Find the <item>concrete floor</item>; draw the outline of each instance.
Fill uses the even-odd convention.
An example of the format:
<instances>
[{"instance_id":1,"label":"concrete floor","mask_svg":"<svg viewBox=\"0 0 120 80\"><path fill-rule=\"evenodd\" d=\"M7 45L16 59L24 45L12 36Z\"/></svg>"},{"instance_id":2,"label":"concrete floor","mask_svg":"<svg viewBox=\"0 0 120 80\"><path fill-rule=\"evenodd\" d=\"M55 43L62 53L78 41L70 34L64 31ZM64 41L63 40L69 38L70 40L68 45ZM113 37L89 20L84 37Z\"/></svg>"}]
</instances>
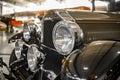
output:
<instances>
[{"instance_id":1,"label":"concrete floor","mask_svg":"<svg viewBox=\"0 0 120 80\"><path fill-rule=\"evenodd\" d=\"M0 32L0 57L3 57L3 60L6 64L7 62L7 66L9 62L9 59L11 52L14 47L14 44L8 44L8 42L7 42L10 35L11 34L6 34L6 32ZM8 72L5 67L3 67L3 71L6 73L8 73Z\"/></svg>"},{"instance_id":2,"label":"concrete floor","mask_svg":"<svg viewBox=\"0 0 120 80\"><path fill-rule=\"evenodd\" d=\"M14 32L12 33L0 32L0 57L3 57L3 61L6 63L7 63L8 66L9 62L9 58L11 53L13 49L15 44L14 43L8 44L8 38L9 40L10 36L13 36L11 35L18 33L16 31L20 32L22 29L20 28L14 28ZM3 72L8 73L8 72L4 66L3 68Z\"/></svg>"}]
</instances>

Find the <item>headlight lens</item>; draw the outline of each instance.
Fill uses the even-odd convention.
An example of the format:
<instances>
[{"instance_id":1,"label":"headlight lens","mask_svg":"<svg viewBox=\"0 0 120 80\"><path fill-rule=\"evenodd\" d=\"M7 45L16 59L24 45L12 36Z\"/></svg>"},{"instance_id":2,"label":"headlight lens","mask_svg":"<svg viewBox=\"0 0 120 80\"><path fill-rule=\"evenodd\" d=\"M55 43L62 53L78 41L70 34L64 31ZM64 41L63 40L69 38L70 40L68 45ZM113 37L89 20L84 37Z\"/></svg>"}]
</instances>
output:
<instances>
[{"instance_id":1,"label":"headlight lens","mask_svg":"<svg viewBox=\"0 0 120 80\"><path fill-rule=\"evenodd\" d=\"M67 55L71 53L70 52L74 49L75 46L81 45L80 44L82 40L83 35L82 31L78 25L74 22L70 21L66 22L68 21L61 21L57 23L54 27L53 32L53 36L52 34L53 38L53 42L56 49L59 53L63 55Z\"/></svg>"},{"instance_id":2,"label":"headlight lens","mask_svg":"<svg viewBox=\"0 0 120 80\"><path fill-rule=\"evenodd\" d=\"M32 37L36 37L34 36L35 34L35 30L37 33L37 31L40 26L38 28L37 24L33 23L25 23L23 27L23 37L25 41L29 41Z\"/></svg>"},{"instance_id":3,"label":"headlight lens","mask_svg":"<svg viewBox=\"0 0 120 80\"><path fill-rule=\"evenodd\" d=\"M32 46L33 47L28 48L27 58L28 64L28 66L33 73L35 70L36 70L38 61L39 60L41 56L41 52L40 51L39 52L37 48Z\"/></svg>"},{"instance_id":4,"label":"headlight lens","mask_svg":"<svg viewBox=\"0 0 120 80\"><path fill-rule=\"evenodd\" d=\"M23 38L24 36L25 41L29 41L30 37L30 32L27 31L23 33Z\"/></svg>"}]
</instances>

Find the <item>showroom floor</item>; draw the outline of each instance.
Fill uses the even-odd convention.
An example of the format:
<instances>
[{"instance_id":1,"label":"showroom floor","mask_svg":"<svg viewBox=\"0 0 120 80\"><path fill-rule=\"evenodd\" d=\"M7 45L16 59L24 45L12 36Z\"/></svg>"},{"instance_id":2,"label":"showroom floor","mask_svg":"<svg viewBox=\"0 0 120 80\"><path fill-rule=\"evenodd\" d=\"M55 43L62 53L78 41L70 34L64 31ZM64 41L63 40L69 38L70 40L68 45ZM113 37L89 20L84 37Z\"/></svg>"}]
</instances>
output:
<instances>
[{"instance_id":1,"label":"showroom floor","mask_svg":"<svg viewBox=\"0 0 120 80\"><path fill-rule=\"evenodd\" d=\"M11 34L7 34L6 32L0 32L0 57L2 57L4 62L8 64L9 62L9 57L11 52L14 47L14 44L8 44L8 41L7 43L9 36L10 38ZM7 71L4 67L3 69L6 74L7 72Z\"/></svg>"},{"instance_id":2,"label":"showroom floor","mask_svg":"<svg viewBox=\"0 0 120 80\"><path fill-rule=\"evenodd\" d=\"M4 62L7 63L7 66L9 62L9 58L12 51L14 47L14 43L8 44L8 40L10 37L11 36L14 34L16 34L16 30L22 31L21 30L20 28L15 29L17 28L14 28L15 31L12 33L0 32L0 57L2 57ZM3 70L5 73L8 73L6 69L4 67Z\"/></svg>"}]
</instances>

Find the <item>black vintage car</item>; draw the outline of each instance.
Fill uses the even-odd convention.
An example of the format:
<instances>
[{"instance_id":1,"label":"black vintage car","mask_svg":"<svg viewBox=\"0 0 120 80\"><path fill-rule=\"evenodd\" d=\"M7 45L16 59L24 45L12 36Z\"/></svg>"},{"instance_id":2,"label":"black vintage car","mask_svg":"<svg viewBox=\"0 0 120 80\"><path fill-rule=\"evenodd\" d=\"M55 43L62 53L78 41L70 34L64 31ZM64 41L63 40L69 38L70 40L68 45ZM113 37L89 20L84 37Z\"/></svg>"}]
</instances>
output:
<instances>
[{"instance_id":1,"label":"black vintage car","mask_svg":"<svg viewBox=\"0 0 120 80\"><path fill-rule=\"evenodd\" d=\"M42 28L41 37L39 36L37 36L41 38L38 42L40 41L40 44L38 43L39 48L42 49L39 51L45 54L45 59L43 63L42 64L42 68L39 68L41 63L35 60L38 60L36 59L32 59L36 56L35 55L29 56L32 58L27 58L25 62L28 62L28 67L31 69L30 65L34 68L42 69L42 70L47 78L48 79L54 79L59 75L61 71L61 67L64 61L68 55L73 54L70 52L72 52L77 49L82 50L90 43L94 41L101 40L115 41L119 41L120 39L120 27L119 29L120 23L120 15L116 13L102 13L85 11L71 10L67 10L62 9L58 10L51 10L46 13L42 20ZM26 42L26 39L29 43L29 39L33 38L30 42L34 42L35 33L33 37L33 35L29 35L28 33L32 34L31 33L31 30L29 33L29 30L25 29L25 33L24 30L21 36L22 36L24 41ZM27 56L31 54L38 54L33 52L35 51L29 51L29 49L27 53L26 51ZM10 58L11 64L13 60L14 61L15 58ZM21 74L22 73L24 75L22 70L19 70ZM30 27L29 25L27 26L26 24L26 27ZM32 62L29 63L29 61L34 61ZM25 70L28 68L26 67L24 70ZM37 62L38 64L33 63ZM96 51L98 51L97 48ZM35 40L37 39L36 37ZM35 42L34 44L36 44ZM26 70L25 72L27 72ZM98 43L99 45L99 42ZM92 55L92 52L91 53ZM31 75L31 72L30 73Z\"/></svg>"},{"instance_id":2,"label":"black vintage car","mask_svg":"<svg viewBox=\"0 0 120 80\"><path fill-rule=\"evenodd\" d=\"M81 69L79 69L84 62L85 61L79 61L77 63L75 59L79 59L81 60L81 57L85 57L81 55L83 55L88 56L83 59L84 60L88 62L84 63L89 66L89 62L90 64L91 62L89 70L90 69L93 69L89 72L91 76L95 77L97 77L91 73L95 73L93 72L100 74L100 77L103 73L101 72L97 70L101 69L101 71L105 71L104 73L108 73L114 66L116 66L119 61L119 55L118 55L114 58L109 56L108 53L112 54L111 55L111 56L117 54L116 50L119 51L120 31L120 14L116 12L112 13L112 12L107 13L97 12L83 11L75 10L58 9L54 10L51 10L47 12L44 16L42 20L42 25L41 40L40 44L37 45L38 50L41 50L38 52L42 52L45 56L45 59L41 67L41 63L38 59L34 59L36 56L37 52L34 52L34 50L28 50L28 52L26 52L27 60L26 58L27 65L31 65L32 66L28 66L28 69L34 68L38 68L38 72L43 70L44 77L48 77L44 79L47 80L54 80L56 77L56 80L61 79L71 79L75 79L79 80L82 78L86 80L86 76L87 72L86 73L81 75ZM21 36L28 39L30 39L28 38L34 36L32 35L27 36L29 37L24 37L24 35ZM111 78L111 80L113 80L117 78L119 74L115 74L116 76L115 78ZM94 62L93 64L91 59L97 60L96 61L94 65ZM96 51L104 51L100 53L102 55L97 55L98 54L100 54ZM110 53L108 49L115 49L111 52ZM69 61L74 61L72 65ZM89 80L93 80L98 78L93 78ZM29 33L28 29L25 33ZM84 69L88 69L85 65ZM105 65L106 65L104 68L100 68ZM74 67L76 72L74 74ZM38 78L41 79L42 75ZM76 50L77 49L79 49L77 53ZM98 56L94 56L94 52L95 54ZM109 65L113 65L110 68ZM69 73L71 73L70 76L70 78L69 77ZM103 49L104 50L100 50L99 48ZM75 66L74 65L73 67L74 63L76 63ZM69 71L69 68L73 68L71 69ZM111 60L109 62L108 58L109 59ZM32 62L30 64L29 61L30 61ZM112 44L116 43L116 45ZM30 57L27 55L31 55ZM88 55L90 55L90 59L89 57ZM74 56L74 53L75 53L75 57ZM111 62L114 61L115 59L115 62ZM119 70L119 66L118 69L116 70ZM31 41L34 42L34 41L35 40ZM70 57L74 57L74 58L72 58ZM102 40L100 41L97 40ZM93 47L90 46L95 46ZM107 57L107 62L106 60ZM96 65L99 64L98 66ZM108 65L105 64L110 64ZM20 70L19 71L22 73ZM92 64L92 68L91 67Z\"/></svg>"}]
</instances>

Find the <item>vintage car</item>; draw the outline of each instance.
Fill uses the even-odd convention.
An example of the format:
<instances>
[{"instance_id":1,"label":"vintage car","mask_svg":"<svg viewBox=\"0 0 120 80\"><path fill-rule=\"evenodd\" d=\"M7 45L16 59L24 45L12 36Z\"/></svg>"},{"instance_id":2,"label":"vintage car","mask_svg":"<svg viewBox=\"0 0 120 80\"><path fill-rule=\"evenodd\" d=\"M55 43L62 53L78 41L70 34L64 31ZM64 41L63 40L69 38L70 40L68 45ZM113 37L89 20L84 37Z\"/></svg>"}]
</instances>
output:
<instances>
[{"instance_id":1,"label":"vintage car","mask_svg":"<svg viewBox=\"0 0 120 80\"><path fill-rule=\"evenodd\" d=\"M70 79L71 80L71 77L72 77L73 80L75 79L76 75L78 80L81 78L85 79L86 79L87 72L85 75L83 72L82 77L79 75L81 75L79 67L81 67L82 64L79 63L84 63L84 61L76 62L77 64L77 74L72 76L69 78L69 74L67 77L67 71L66 71L69 67L73 69L75 68L76 70L76 67L72 65L70 67L69 64L71 60L72 62L71 55L74 57L74 52L77 53L73 50L79 49L78 54L79 55L80 53L80 56L78 56L78 59L85 56L81 56L81 54L86 56L84 60L89 60L87 61L91 63L92 63L92 55L96 60L95 64L91 64L93 68L99 68L94 70L97 70L101 69L101 71L103 71L106 69L105 73L110 70L113 66L112 66L108 68L109 65L106 65L103 69L98 67L104 66L105 65L110 63L115 60L120 61L116 58L120 57L117 55L115 58L107 56L110 60L111 61L106 61L106 56L105 59L100 63L100 57L102 59L106 54L111 53L112 56L113 55L118 53L116 52L112 53L112 52L101 52L101 55L97 55L100 53L96 51L100 51L99 48L104 47L101 49L106 49L104 50L102 51L108 51L107 49L113 49L117 47L117 51L119 51L119 42L116 41L120 41L120 14L116 12L112 13L112 12L107 13L97 12L84 11L68 9L57 9L53 10L48 10L42 19L42 27L41 31L40 40L39 39L40 44L38 44L36 48L42 53L45 55L45 59L41 66L41 61L37 58L36 60L36 56L37 52L35 52L33 48L29 47L27 52L25 53L26 55L26 61L28 66L24 68L20 67L25 70L26 73L28 69L29 70L33 73L37 70L39 71L37 72L43 73L46 78L44 79L43 77L43 80L49 80ZM24 41L27 42L32 38L32 42L36 41L35 34L34 35L30 35L32 31L30 31L24 27L25 31L24 30L21 36L22 36ZM118 47L117 45L111 47L112 42L113 43L118 43ZM69 71L68 69L68 73L71 72L70 76L74 71L70 69ZM38 79L40 79L44 76L38 76L37 75ZM11 55L12 57L11 59L13 59L13 56L14 56L18 57L15 55ZM99 72L101 73L100 77L103 73L98 71L97 71L99 75ZM24 71L20 70L18 71L21 73ZM99 62L100 66L96 66ZM72 59L77 59L76 56ZM116 62L112 64L114 65L118 62ZM89 72L91 74L93 69ZM101 39L101 42L97 41ZM94 52L95 54L98 56L94 56ZM12 64L13 60L10 60ZM67 59L69 63L67 65ZM89 68L85 66L85 69ZM91 55L89 59L89 56L86 55ZM96 77L97 76L93 75L92 76ZM118 70L120 69L117 66ZM106 67L107 68L109 69L107 71ZM108 44L106 43L110 43L110 45ZM91 47L91 43L93 47ZM93 51L91 50L95 50L95 52ZM116 79L116 76L115 78L112 79ZM94 78L91 79L94 80ZM27 28L29 27L28 25ZM89 49L86 48L88 47ZM69 59L70 56L70 60Z\"/></svg>"},{"instance_id":2,"label":"vintage car","mask_svg":"<svg viewBox=\"0 0 120 80\"><path fill-rule=\"evenodd\" d=\"M64 65L66 62L66 57L73 54L72 52L78 48L80 52L81 51L90 43L94 41L103 40L108 40L105 42L114 41L119 41L120 39L120 27L119 29L120 23L120 18L119 20L120 15L117 13L105 13L85 11L75 10L57 9L55 10L51 10L46 13L42 20L42 27L41 32L38 36L38 32L36 32L38 28L33 28L36 26L35 25L30 23L26 23L23 28L23 32L19 33L15 35L9 39L9 42L17 40L17 41L22 40L26 46L27 43L27 48L22 47L22 51L20 54L16 54L20 52L17 48L17 44L11 55L10 62L11 71L13 72L16 77L19 76L23 76L19 78L27 79L31 77L32 74L34 79L39 79L41 78L51 80L58 79L61 75L63 79L64 78L67 77L59 74L67 73L62 70L62 73L61 72L62 64L64 69ZM42 54L43 53L45 58L43 62L41 64L41 60L42 56L39 56L38 53ZM99 42L95 42L95 46L98 47L96 44L99 44ZM37 75L36 78L34 78L34 75ZM15 64L11 66L12 63L16 63ZM40 76L41 74L42 73L45 75ZM84 51L80 53L84 54ZM22 58L18 57L21 55ZM17 61L22 61L20 62L15 62ZM95 51L97 51L97 47ZM24 71L24 74L20 74L23 73ZM94 57L97 58L97 57L98 56ZM95 66L94 63L93 66ZM35 57L38 56L40 57Z\"/></svg>"}]
</instances>

